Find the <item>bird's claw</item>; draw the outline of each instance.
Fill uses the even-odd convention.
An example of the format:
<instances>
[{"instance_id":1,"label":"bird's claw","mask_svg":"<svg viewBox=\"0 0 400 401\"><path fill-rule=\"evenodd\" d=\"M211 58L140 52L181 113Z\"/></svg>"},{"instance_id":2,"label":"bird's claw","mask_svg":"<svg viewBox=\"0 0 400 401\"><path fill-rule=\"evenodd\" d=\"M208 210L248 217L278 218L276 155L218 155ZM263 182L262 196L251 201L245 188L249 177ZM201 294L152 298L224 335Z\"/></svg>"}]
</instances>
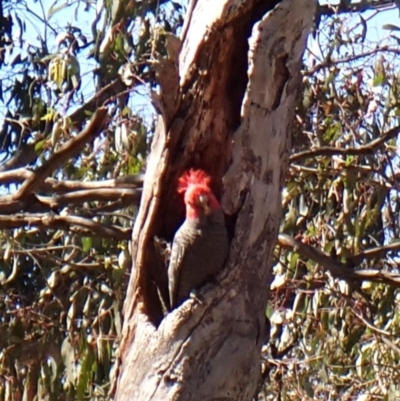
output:
<instances>
[{"instance_id":1,"label":"bird's claw","mask_svg":"<svg viewBox=\"0 0 400 401\"><path fill-rule=\"evenodd\" d=\"M194 288L190 293L190 299L192 299L196 301L200 304L203 304L202 300L198 297L198 293Z\"/></svg>"}]
</instances>

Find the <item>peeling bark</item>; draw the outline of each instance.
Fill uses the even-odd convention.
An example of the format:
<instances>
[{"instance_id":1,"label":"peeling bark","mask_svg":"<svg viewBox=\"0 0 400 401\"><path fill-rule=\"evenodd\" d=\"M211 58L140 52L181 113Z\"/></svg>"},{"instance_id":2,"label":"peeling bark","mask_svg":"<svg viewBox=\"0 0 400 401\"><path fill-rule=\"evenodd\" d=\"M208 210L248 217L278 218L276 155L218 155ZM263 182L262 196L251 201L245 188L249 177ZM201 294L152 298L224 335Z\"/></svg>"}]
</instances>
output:
<instances>
[{"instance_id":1,"label":"peeling bark","mask_svg":"<svg viewBox=\"0 0 400 401\"><path fill-rule=\"evenodd\" d=\"M197 0L180 54L178 104L174 113L160 118L148 165L140 210L134 227L132 244L133 268L124 309L125 317L115 400L252 400L260 375L260 348L266 339L265 310L268 294L271 258L281 217L281 190L289 147L290 131L300 79L301 60L316 4L314 0L283 1L276 6L276 1L246 0ZM233 237L227 266L215 279L197 292L196 296L163 318L157 290L166 291L166 269L154 249L154 236L170 240L184 217L183 201L175 193L177 176L187 167L203 168L213 176L215 193L223 194L223 209L229 217ZM221 184L224 173L224 192Z\"/></svg>"}]
</instances>

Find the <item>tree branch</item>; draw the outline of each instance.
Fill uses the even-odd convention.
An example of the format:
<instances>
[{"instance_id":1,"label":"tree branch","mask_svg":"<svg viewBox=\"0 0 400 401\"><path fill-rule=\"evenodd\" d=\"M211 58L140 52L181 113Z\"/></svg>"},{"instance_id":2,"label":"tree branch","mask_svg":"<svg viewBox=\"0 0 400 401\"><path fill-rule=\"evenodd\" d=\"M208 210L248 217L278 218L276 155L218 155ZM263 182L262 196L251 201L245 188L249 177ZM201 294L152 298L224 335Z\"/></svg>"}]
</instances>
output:
<instances>
[{"instance_id":1,"label":"tree branch","mask_svg":"<svg viewBox=\"0 0 400 401\"><path fill-rule=\"evenodd\" d=\"M49 208L59 208L71 204L77 204L96 201L111 202L111 204L103 205L90 209L94 214L102 212L110 212L134 205L137 206L141 197L144 174L137 174L101 181L83 181L65 180L61 181L50 177L36 187L37 196L32 196L28 198L20 200L14 200L12 195L5 195L0 198L0 214L7 214L16 213L22 211L26 212L43 213L49 212ZM35 173L25 168L21 168L0 173L0 185L4 185L16 184L32 178ZM66 194L63 196L40 196L39 193Z\"/></svg>"},{"instance_id":2,"label":"tree branch","mask_svg":"<svg viewBox=\"0 0 400 401\"><path fill-rule=\"evenodd\" d=\"M106 205L103 205L96 207L90 209L92 213L96 214L109 213L115 212L117 210L121 210L127 207L132 206L132 202L129 198L122 200L121 198L117 201L110 203ZM136 206L139 206L141 198L142 197L140 197L137 202Z\"/></svg>"},{"instance_id":3,"label":"tree branch","mask_svg":"<svg viewBox=\"0 0 400 401\"><path fill-rule=\"evenodd\" d=\"M13 215L0 215L0 229L9 229L27 226L33 226L35 227L76 231L77 230L82 232L88 236L97 236L113 238L119 240L129 240L131 235L131 228L124 229L83 218L75 216L63 216L51 214L17 214Z\"/></svg>"},{"instance_id":4,"label":"tree branch","mask_svg":"<svg viewBox=\"0 0 400 401\"><path fill-rule=\"evenodd\" d=\"M395 286L400 288L400 275L391 273L377 269L364 269L356 270L349 264L341 263L322 251L298 241L291 237L285 234L279 234L278 239L278 244L285 248L290 249L298 254L303 258L312 260L320 265L332 274L332 276L340 279L362 281L367 281L383 283ZM354 257L359 259L361 254L360 253ZM388 245L387 250L393 250Z\"/></svg>"},{"instance_id":5,"label":"tree branch","mask_svg":"<svg viewBox=\"0 0 400 401\"><path fill-rule=\"evenodd\" d=\"M124 91L126 87L122 82L120 78L118 78L95 94L89 101L70 115L68 119L76 130L81 130L83 125L86 120L88 113L95 112L97 108L104 104L110 98ZM36 144L43 139L41 134L38 139L32 143L22 145L21 148L16 151L13 157L0 166L0 172L18 168L36 162L38 154L35 149Z\"/></svg>"},{"instance_id":6,"label":"tree branch","mask_svg":"<svg viewBox=\"0 0 400 401\"><path fill-rule=\"evenodd\" d=\"M304 159L310 158L314 158L318 156L346 155L364 155L373 154L378 146L391 139L395 138L399 134L400 130L400 126L396 126L398 127L393 128L368 144L357 148L348 148L326 147L321 147L301 152L295 154L290 156L289 160L292 164L292 162L297 162Z\"/></svg>"},{"instance_id":7,"label":"tree branch","mask_svg":"<svg viewBox=\"0 0 400 401\"><path fill-rule=\"evenodd\" d=\"M0 167L0 172L6 171L12 169L16 169L22 166L28 165L32 163L37 159L38 155L35 150L35 146L39 141L39 137L35 142L27 144L22 144L10 159L3 163ZM42 138L40 135L40 141Z\"/></svg>"},{"instance_id":8,"label":"tree branch","mask_svg":"<svg viewBox=\"0 0 400 401\"><path fill-rule=\"evenodd\" d=\"M118 178L100 181L85 181L85 182L69 180L60 181L53 178L49 178L45 180L43 187L44 190L50 190L55 193L65 193L74 190L104 189L107 188L135 188L142 187L144 178L144 174L138 174L134 175L131 175L119 177ZM1 174L0 176L0 183L1 181Z\"/></svg>"},{"instance_id":9,"label":"tree branch","mask_svg":"<svg viewBox=\"0 0 400 401\"><path fill-rule=\"evenodd\" d=\"M320 15L328 16L345 13L358 13L370 10L377 10L381 11L389 9L395 7L395 1L391 0L379 0L375 1L371 0L366 0L353 3L355 2L342 1L338 4L333 5L329 4L319 5L316 12Z\"/></svg>"},{"instance_id":10,"label":"tree branch","mask_svg":"<svg viewBox=\"0 0 400 401\"><path fill-rule=\"evenodd\" d=\"M126 90L126 86L122 82L120 78L118 78L100 90L83 106L78 109L69 116L69 119L72 123L76 129L81 130L84 122L86 120L88 113L93 113L108 100L116 95L117 95Z\"/></svg>"},{"instance_id":11,"label":"tree branch","mask_svg":"<svg viewBox=\"0 0 400 401\"><path fill-rule=\"evenodd\" d=\"M52 197L37 196L40 202L47 205L51 208L60 208L72 204L76 205L87 202L100 201L115 201L119 200L124 201L130 201L132 204L137 205L140 199L141 193L141 189L126 189L114 188L112 189L104 188L102 189L92 189L77 191Z\"/></svg>"},{"instance_id":12,"label":"tree branch","mask_svg":"<svg viewBox=\"0 0 400 401\"><path fill-rule=\"evenodd\" d=\"M69 205L76 205L88 202L94 202L99 201L112 203L105 205L100 205L96 207L91 207L90 210L93 214L108 212L113 212L131 206L137 206L140 202L142 192L142 188L113 188L84 189L84 190L73 191L56 196L45 196L35 195L20 201L13 201L10 196L6 196L0 197L0 214L8 214L17 213L21 211L33 213L45 213L50 211L50 209L59 208Z\"/></svg>"},{"instance_id":13,"label":"tree branch","mask_svg":"<svg viewBox=\"0 0 400 401\"><path fill-rule=\"evenodd\" d=\"M377 54L382 52L389 53L393 53L397 55L400 54L400 48L390 47L386 45L380 47L378 46L371 50L363 53L337 59L327 59L323 60L320 64L315 65L312 69L306 71L304 75L312 76L322 69L331 67L335 65L352 63L354 61Z\"/></svg>"},{"instance_id":14,"label":"tree branch","mask_svg":"<svg viewBox=\"0 0 400 401\"><path fill-rule=\"evenodd\" d=\"M33 175L26 179L25 181L16 193L12 195L13 200L20 200L31 194L49 175L69 159L81 151L86 144L100 133L103 128L107 115L107 109L103 107L97 109L87 128L69 141L62 145L60 149L53 154L43 165L37 168Z\"/></svg>"},{"instance_id":15,"label":"tree branch","mask_svg":"<svg viewBox=\"0 0 400 401\"><path fill-rule=\"evenodd\" d=\"M363 251L355 255L350 257L349 260L350 261L355 265L361 264L364 260L368 259L377 258L381 259L385 257L388 252L400 250L400 241L397 242L394 242L390 244L379 247L374 248Z\"/></svg>"},{"instance_id":16,"label":"tree branch","mask_svg":"<svg viewBox=\"0 0 400 401\"><path fill-rule=\"evenodd\" d=\"M49 177L45 179L45 181L37 188L43 191L57 193L59 194L79 190L97 189L112 188L133 188L142 186L144 178L144 174L135 174L102 181L85 181L63 180L59 180ZM29 178L34 174L32 171L25 168L19 168L10 171L0 172L0 185L7 185L20 183Z\"/></svg>"}]
</instances>

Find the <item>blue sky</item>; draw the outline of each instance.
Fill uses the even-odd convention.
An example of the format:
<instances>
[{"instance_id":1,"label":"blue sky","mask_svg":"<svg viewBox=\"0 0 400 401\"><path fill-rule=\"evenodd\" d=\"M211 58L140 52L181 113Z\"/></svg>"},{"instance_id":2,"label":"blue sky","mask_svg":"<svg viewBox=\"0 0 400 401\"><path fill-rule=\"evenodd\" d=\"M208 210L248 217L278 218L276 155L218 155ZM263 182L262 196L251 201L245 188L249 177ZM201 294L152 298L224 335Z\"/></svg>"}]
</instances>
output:
<instances>
[{"instance_id":1,"label":"blue sky","mask_svg":"<svg viewBox=\"0 0 400 401\"><path fill-rule=\"evenodd\" d=\"M91 38L91 25L93 20L94 10L87 12L83 12L83 1L76 13L78 1L72 6L62 9L54 14L49 21L60 33L62 29L67 23L77 26L82 29L83 34ZM367 39L374 41L379 41L390 35L390 32L382 29L382 25L389 24L400 26L399 10L396 7L380 13L372 19L368 21L368 28ZM80 55L79 60L82 78L82 84L81 88L86 99L90 98L94 92L92 71L96 64L93 58L87 58ZM31 14L22 13L18 15L26 21L26 32L24 36L30 43L34 44L38 43L38 34L40 29L43 36L43 24L39 24ZM33 12L37 14L42 18L47 19L50 11L51 7L59 7L65 4L66 0L55 1L51 0L34 1L28 0L27 3L31 8ZM138 112L145 113L147 117L146 120L151 120L153 112L148 100L147 91L142 88L133 98L131 106ZM56 36L51 30L47 30L49 50L55 52L58 50L54 40ZM362 14L364 19L368 19L374 12L369 11ZM2 74L0 70L0 78L8 73L6 68ZM14 34L17 34L18 27L14 24ZM4 112L4 108L0 105L0 112ZM18 50L14 50L14 54L11 58L16 54ZM98 6L102 2L97 2ZM13 12L18 12L17 9Z\"/></svg>"}]
</instances>

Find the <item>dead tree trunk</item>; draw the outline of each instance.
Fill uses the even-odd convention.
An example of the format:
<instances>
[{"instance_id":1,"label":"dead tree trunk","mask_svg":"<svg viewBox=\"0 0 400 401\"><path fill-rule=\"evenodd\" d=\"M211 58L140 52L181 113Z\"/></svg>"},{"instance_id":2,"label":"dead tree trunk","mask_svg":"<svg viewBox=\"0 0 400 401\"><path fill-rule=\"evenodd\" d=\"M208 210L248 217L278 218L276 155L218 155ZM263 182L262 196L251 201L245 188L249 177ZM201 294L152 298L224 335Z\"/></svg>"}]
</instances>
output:
<instances>
[{"instance_id":1,"label":"dead tree trunk","mask_svg":"<svg viewBox=\"0 0 400 401\"><path fill-rule=\"evenodd\" d=\"M285 0L281 2L264 0L197 0L187 26L179 56L179 77L173 59L160 61L159 70L161 96L155 100L161 113L148 165L141 205L134 228L132 245L133 269L124 308L125 318L115 400L252 400L260 375L260 350L266 337L265 316L272 254L281 217L281 192L290 140L290 131L300 80L301 61L316 4L315 0ZM203 168L213 177L216 193L223 196L224 211L229 217L229 228L233 237L228 262L218 277L199 291L198 300L191 299L163 318L157 287L164 293L167 288L166 269L154 246L154 236L170 241L184 217L183 202L175 192L177 177L188 167Z\"/></svg>"}]
</instances>

